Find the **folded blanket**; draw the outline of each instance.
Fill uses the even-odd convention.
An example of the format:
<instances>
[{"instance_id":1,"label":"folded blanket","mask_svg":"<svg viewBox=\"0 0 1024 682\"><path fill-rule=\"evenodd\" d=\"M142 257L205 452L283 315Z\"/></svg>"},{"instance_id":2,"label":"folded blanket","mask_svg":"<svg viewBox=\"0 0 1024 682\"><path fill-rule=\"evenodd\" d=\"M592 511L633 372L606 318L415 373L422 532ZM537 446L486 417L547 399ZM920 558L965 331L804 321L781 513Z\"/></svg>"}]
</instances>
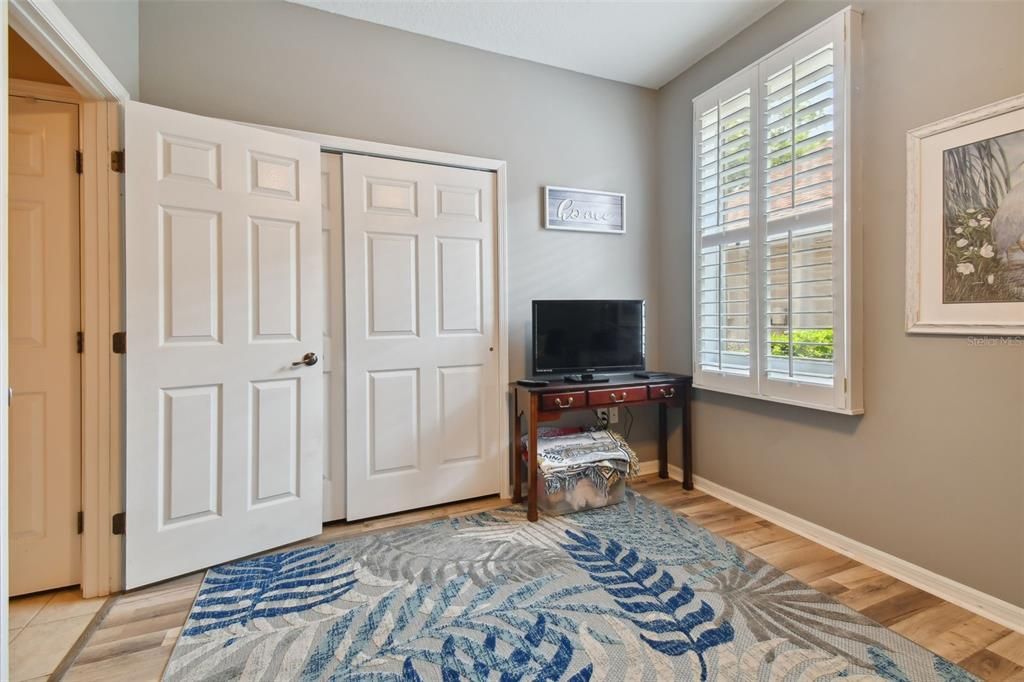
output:
<instances>
[{"instance_id":1,"label":"folded blanket","mask_svg":"<svg viewBox=\"0 0 1024 682\"><path fill-rule=\"evenodd\" d=\"M552 494L560 490L572 490L581 479L590 480L603 494L622 477L631 478L639 474L639 460L620 434L600 428L585 429L575 428L542 427L538 433L538 466L544 479L547 493ZM523 442L523 454L527 451L524 437Z\"/></svg>"}]
</instances>

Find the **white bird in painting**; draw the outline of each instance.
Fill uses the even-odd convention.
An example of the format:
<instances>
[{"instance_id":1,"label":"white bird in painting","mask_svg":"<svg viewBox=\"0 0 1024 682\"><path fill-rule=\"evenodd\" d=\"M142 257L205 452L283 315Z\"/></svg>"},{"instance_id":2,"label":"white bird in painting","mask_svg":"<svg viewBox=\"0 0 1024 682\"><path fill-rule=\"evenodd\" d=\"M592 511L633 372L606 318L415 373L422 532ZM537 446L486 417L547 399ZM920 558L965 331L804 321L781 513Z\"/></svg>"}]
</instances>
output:
<instances>
[{"instance_id":1,"label":"white bird in painting","mask_svg":"<svg viewBox=\"0 0 1024 682\"><path fill-rule=\"evenodd\" d=\"M1024 262L1024 181L1011 188L1004 197L992 221L992 233L996 243L997 251L1006 262Z\"/></svg>"}]
</instances>

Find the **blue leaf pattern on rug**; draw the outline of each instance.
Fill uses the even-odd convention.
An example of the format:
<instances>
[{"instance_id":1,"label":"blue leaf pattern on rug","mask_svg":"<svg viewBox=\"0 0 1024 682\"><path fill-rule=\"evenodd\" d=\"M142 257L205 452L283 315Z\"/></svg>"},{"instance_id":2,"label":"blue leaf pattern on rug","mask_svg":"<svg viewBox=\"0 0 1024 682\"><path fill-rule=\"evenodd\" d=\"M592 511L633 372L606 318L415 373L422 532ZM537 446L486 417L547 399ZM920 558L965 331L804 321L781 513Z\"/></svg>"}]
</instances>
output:
<instances>
[{"instance_id":1,"label":"blue leaf pattern on rug","mask_svg":"<svg viewBox=\"0 0 1024 682\"><path fill-rule=\"evenodd\" d=\"M290 550L209 570L164 675L167 682L198 682L204 680L375 680L459 680L512 682L534 680L822 680L846 678L916 682L969 682L975 677L644 497L628 492L626 501L613 507L527 523L523 507L511 507L468 517L442 520L323 546Z\"/></svg>"},{"instance_id":2,"label":"blue leaf pattern on rug","mask_svg":"<svg viewBox=\"0 0 1024 682\"><path fill-rule=\"evenodd\" d=\"M659 652L672 656L680 656L691 651L697 655L701 668L701 680L706 680L708 673L704 652L712 647L732 641L734 634L733 626L727 621L718 626L706 630L696 638L691 635L694 629L715 619L715 611L706 601L702 601L697 609L681 616L676 613L692 602L695 596L693 591L685 582L676 590L674 578L666 571L658 572L657 566L650 560L641 561L635 549L626 550L616 541L602 542L597 536L585 531L579 534L567 530L568 536L574 543L564 545L566 550L615 601L627 614L644 614L653 618L626 617L639 628L663 636L657 639L641 633L640 638ZM666 599L662 596L666 594L672 594Z\"/></svg>"},{"instance_id":3,"label":"blue leaf pattern on rug","mask_svg":"<svg viewBox=\"0 0 1024 682\"><path fill-rule=\"evenodd\" d=\"M319 605L335 601L355 585L352 570L342 570L350 559L334 557L331 547L316 547L271 555L220 566L210 570L194 604L188 627L182 632L187 637L229 627L234 624L244 625L256 618L269 618L307 610Z\"/></svg>"}]
</instances>

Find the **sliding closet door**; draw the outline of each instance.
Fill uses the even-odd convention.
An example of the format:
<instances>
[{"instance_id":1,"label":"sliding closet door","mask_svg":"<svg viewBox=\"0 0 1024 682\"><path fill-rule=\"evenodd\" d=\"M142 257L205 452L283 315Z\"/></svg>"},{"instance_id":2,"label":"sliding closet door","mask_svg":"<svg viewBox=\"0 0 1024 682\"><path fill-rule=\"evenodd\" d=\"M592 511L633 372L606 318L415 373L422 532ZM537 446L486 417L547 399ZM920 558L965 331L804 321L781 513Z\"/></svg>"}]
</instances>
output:
<instances>
[{"instance_id":1,"label":"sliding closet door","mask_svg":"<svg viewBox=\"0 0 1024 682\"><path fill-rule=\"evenodd\" d=\"M496 179L493 173L355 155L343 156L347 406L347 518L351 520L494 493L499 491L499 431L496 290Z\"/></svg>"},{"instance_id":2,"label":"sliding closet door","mask_svg":"<svg viewBox=\"0 0 1024 682\"><path fill-rule=\"evenodd\" d=\"M126 316L127 320L126 587L132 588L315 535L321 530L322 458L322 288L320 156L317 144L229 122L131 102L126 107Z\"/></svg>"}]
</instances>

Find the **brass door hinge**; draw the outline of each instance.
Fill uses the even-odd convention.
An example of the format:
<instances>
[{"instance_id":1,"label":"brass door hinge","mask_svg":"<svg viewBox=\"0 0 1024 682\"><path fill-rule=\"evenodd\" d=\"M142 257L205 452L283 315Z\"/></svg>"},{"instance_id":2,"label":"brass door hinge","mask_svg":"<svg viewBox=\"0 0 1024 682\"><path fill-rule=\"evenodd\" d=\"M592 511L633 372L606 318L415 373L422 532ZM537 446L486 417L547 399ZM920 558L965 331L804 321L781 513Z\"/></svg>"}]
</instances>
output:
<instances>
[{"instance_id":1,"label":"brass door hinge","mask_svg":"<svg viewBox=\"0 0 1024 682\"><path fill-rule=\"evenodd\" d=\"M84 532L84 512L80 510L77 514L77 534L82 535Z\"/></svg>"},{"instance_id":2,"label":"brass door hinge","mask_svg":"<svg viewBox=\"0 0 1024 682\"><path fill-rule=\"evenodd\" d=\"M76 333L76 352L81 355L84 351L84 334L81 330Z\"/></svg>"},{"instance_id":3,"label":"brass door hinge","mask_svg":"<svg viewBox=\"0 0 1024 682\"><path fill-rule=\"evenodd\" d=\"M126 332L115 332L112 337L112 352L118 354L126 354Z\"/></svg>"},{"instance_id":4,"label":"brass door hinge","mask_svg":"<svg viewBox=\"0 0 1024 682\"><path fill-rule=\"evenodd\" d=\"M112 533L115 535L124 535L126 528L126 512L120 512L112 516Z\"/></svg>"},{"instance_id":5,"label":"brass door hinge","mask_svg":"<svg viewBox=\"0 0 1024 682\"><path fill-rule=\"evenodd\" d=\"M77 174L82 174L84 169L84 159L83 154L81 150L75 150L75 169Z\"/></svg>"},{"instance_id":6,"label":"brass door hinge","mask_svg":"<svg viewBox=\"0 0 1024 682\"><path fill-rule=\"evenodd\" d=\"M111 151L111 169L115 172L120 173L124 173L126 164L125 154L125 150Z\"/></svg>"}]
</instances>

